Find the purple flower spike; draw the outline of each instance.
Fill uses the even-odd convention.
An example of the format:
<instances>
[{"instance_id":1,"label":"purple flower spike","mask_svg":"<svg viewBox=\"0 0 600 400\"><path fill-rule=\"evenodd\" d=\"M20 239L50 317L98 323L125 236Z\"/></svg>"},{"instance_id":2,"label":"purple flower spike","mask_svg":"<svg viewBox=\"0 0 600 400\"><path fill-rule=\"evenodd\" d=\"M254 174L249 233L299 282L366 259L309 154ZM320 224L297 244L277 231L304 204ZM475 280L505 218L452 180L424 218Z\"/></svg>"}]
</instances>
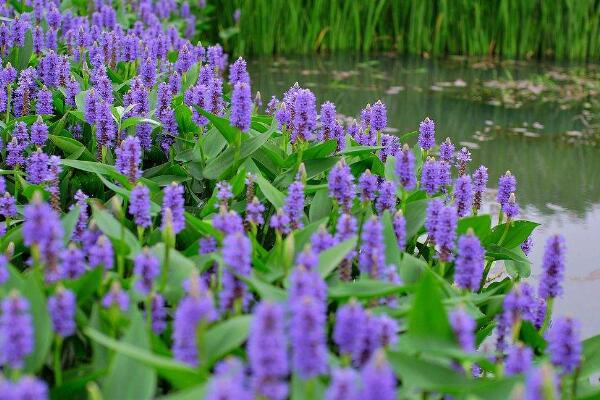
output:
<instances>
[{"instance_id":1,"label":"purple flower spike","mask_svg":"<svg viewBox=\"0 0 600 400\"><path fill-rule=\"evenodd\" d=\"M200 362L199 358L205 356L198 353L197 342L197 334L200 324L214 321L217 317L211 294L205 287L202 280L194 273L191 278L187 281L187 289L188 295L181 300L175 313L173 327L173 354L175 359L192 366L197 366Z\"/></svg>"},{"instance_id":2,"label":"purple flower spike","mask_svg":"<svg viewBox=\"0 0 600 400\"><path fill-rule=\"evenodd\" d=\"M483 273L485 252L478 238L473 233L471 229L467 234L460 237L458 241L458 254L455 263L455 282L458 287L464 289L468 289L476 292L479 288Z\"/></svg>"},{"instance_id":3,"label":"purple flower spike","mask_svg":"<svg viewBox=\"0 0 600 400\"><path fill-rule=\"evenodd\" d=\"M514 192L510 194L508 202L504 205L503 206L503 211L506 215L508 220L511 220L518 216L520 210L518 205L516 201L516 197Z\"/></svg>"},{"instance_id":4,"label":"purple flower spike","mask_svg":"<svg viewBox=\"0 0 600 400\"><path fill-rule=\"evenodd\" d=\"M291 315L290 328L290 334L292 346L292 363L294 371L303 379L309 379L318 375L323 374L327 371L326 321L326 313L324 301L315 297L309 296L303 296L298 298L292 299L290 306Z\"/></svg>"},{"instance_id":5,"label":"purple flower spike","mask_svg":"<svg viewBox=\"0 0 600 400\"><path fill-rule=\"evenodd\" d=\"M546 365L542 365L540 368L534 367L531 368L526 372L525 381L524 400L533 400L558 399L558 385L553 370Z\"/></svg>"},{"instance_id":6,"label":"purple flower spike","mask_svg":"<svg viewBox=\"0 0 600 400\"><path fill-rule=\"evenodd\" d=\"M230 66L229 73L229 81L232 87L239 82L249 84L250 82L250 77L247 71L247 67L246 62L241 56Z\"/></svg>"},{"instance_id":7,"label":"purple flower spike","mask_svg":"<svg viewBox=\"0 0 600 400\"><path fill-rule=\"evenodd\" d=\"M116 155L117 157L115 166L120 173L128 177L129 182L134 183L141 177L141 172L140 168L142 151L139 138L134 136L127 136L127 138L123 140L120 146L116 150Z\"/></svg>"},{"instance_id":8,"label":"purple flower spike","mask_svg":"<svg viewBox=\"0 0 600 400\"><path fill-rule=\"evenodd\" d=\"M458 172L459 176L461 176L465 174L466 168L469 162L472 160L470 151L465 147L463 147L457 154L456 156L458 168Z\"/></svg>"},{"instance_id":9,"label":"purple flower spike","mask_svg":"<svg viewBox=\"0 0 600 400\"><path fill-rule=\"evenodd\" d=\"M371 278L376 279L380 278L382 276L385 265L385 252L383 234L383 228L381 223L377 217L374 216L364 223L361 238L361 251L359 255L359 264L362 273L368 274Z\"/></svg>"},{"instance_id":10,"label":"purple flower spike","mask_svg":"<svg viewBox=\"0 0 600 400\"><path fill-rule=\"evenodd\" d=\"M383 131L387 126L387 110L385 104L379 100L371 106L370 115L370 120L371 128L376 131Z\"/></svg>"},{"instance_id":11,"label":"purple flower spike","mask_svg":"<svg viewBox=\"0 0 600 400\"><path fill-rule=\"evenodd\" d=\"M472 183L474 195L473 204L473 209L475 213L479 211L481 207L482 195L486 189L488 178L488 173L486 167L482 165L473 173L473 178Z\"/></svg>"},{"instance_id":12,"label":"purple flower spike","mask_svg":"<svg viewBox=\"0 0 600 400\"><path fill-rule=\"evenodd\" d=\"M582 347L580 339L580 326L579 322L571 318L563 318L565 317L554 320L546 336L548 343L548 349L552 364L560 368L563 374L573 372L580 364L582 356Z\"/></svg>"},{"instance_id":13,"label":"purple flower spike","mask_svg":"<svg viewBox=\"0 0 600 400\"><path fill-rule=\"evenodd\" d=\"M526 372L530 369L532 365L533 355L533 351L528 347L518 344L510 347L506 358L504 366L504 370L505 374L509 376L518 374Z\"/></svg>"},{"instance_id":14,"label":"purple flower spike","mask_svg":"<svg viewBox=\"0 0 600 400\"><path fill-rule=\"evenodd\" d=\"M454 189L454 195L457 211L458 217L463 217L467 215L471 212L473 196L472 191L471 177L468 175L462 175L457 178L455 182Z\"/></svg>"},{"instance_id":15,"label":"purple flower spike","mask_svg":"<svg viewBox=\"0 0 600 400\"><path fill-rule=\"evenodd\" d=\"M321 129L317 135L317 140L322 141L330 139L333 139L335 126L336 126L336 109L335 105L329 101L322 104L320 114Z\"/></svg>"},{"instance_id":16,"label":"purple flower spike","mask_svg":"<svg viewBox=\"0 0 600 400\"><path fill-rule=\"evenodd\" d=\"M516 178L508 171L503 175L499 178L497 200L504 210L505 204L507 206L511 193L516 192Z\"/></svg>"},{"instance_id":17,"label":"purple flower spike","mask_svg":"<svg viewBox=\"0 0 600 400\"><path fill-rule=\"evenodd\" d=\"M36 110L36 114L41 115L49 115L53 114L52 99L52 93L45 87L38 91L37 96Z\"/></svg>"},{"instance_id":18,"label":"purple flower spike","mask_svg":"<svg viewBox=\"0 0 600 400\"><path fill-rule=\"evenodd\" d=\"M348 166L343 158L330 170L328 181L329 195L335 199L339 206L346 212L350 211L355 194L354 178Z\"/></svg>"},{"instance_id":19,"label":"purple flower spike","mask_svg":"<svg viewBox=\"0 0 600 400\"><path fill-rule=\"evenodd\" d=\"M332 372L331 383L325 394L325 400L360 400L360 378L355 370L348 368L336 369Z\"/></svg>"},{"instance_id":20,"label":"purple flower spike","mask_svg":"<svg viewBox=\"0 0 600 400\"><path fill-rule=\"evenodd\" d=\"M286 379L289 369L287 350L288 345L285 330L285 322L283 309L280 305L263 301L256 307L252 320L247 346L247 351L252 377L251 385L256 394L270 400L282 400L288 397L288 389Z\"/></svg>"},{"instance_id":21,"label":"purple flower spike","mask_svg":"<svg viewBox=\"0 0 600 400\"><path fill-rule=\"evenodd\" d=\"M85 256L82 250L78 249L75 244L71 243L68 248L64 250L61 254L61 264L60 269L62 272L64 278L69 279L76 279L85 273L86 266L85 265Z\"/></svg>"},{"instance_id":22,"label":"purple flower spike","mask_svg":"<svg viewBox=\"0 0 600 400\"><path fill-rule=\"evenodd\" d=\"M406 246L406 220L401 210L398 210L394 215L392 223L393 223L393 227L396 237L398 246L401 251L404 251Z\"/></svg>"},{"instance_id":23,"label":"purple flower spike","mask_svg":"<svg viewBox=\"0 0 600 400\"><path fill-rule=\"evenodd\" d=\"M135 257L134 262L134 273L137 279L135 286L137 291L144 295L148 295L152 290L154 282L160 272L160 263L157 257L146 247L142 252Z\"/></svg>"},{"instance_id":24,"label":"purple flower spike","mask_svg":"<svg viewBox=\"0 0 600 400\"><path fill-rule=\"evenodd\" d=\"M136 225L143 228L147 228L151 226L151 221L150 210L151 206L150 197L150 192L148 188L141 184L139 184L132 189L130 197L129 212L132 216Z\"/></svg>"},{"instance_id":25,"label":"purple flower spike","mask_svg":"<svg viewBox=\"0 0 600 400\"><path fill-rule=\"evenodd\" d=\"M48 389L47 385L44 381L32 376L24 376L14 385L13 394L15 396L14 399L18 399L26 400L30 399L43 400L48 400ZM11 396L10 399L13 399Z\"/></svg>"},{"instance_id":26,"label":"purple flower spike","mask_svg":"<svg viewBox=\"0 0 600 400\"><path fill-rule=\"evenodd\" d=\"M118 281L114 281L111 286L109 291L102 300L102 306L107 309L114 308L119 310L122 312L126 312L129 307L129 297L127 293L123 291L121 286Z\"/></svg>"},{"instance_id":27,"label":"purple flower spike","mask_svg":"<svg viewBox=\"0 0 600 400\"><path fill-rule=\"evenodd\" d=\"M416 187L415 165L415 158L413 153L408 146L405 144L396 159L395 172L399 179L400 183L405 190L412 190Z\"/></svg>"},{"instance_id":28,"label":"purple flower spike","mask_svg":"<svg viewBox=\"0 0 600 400\"><path fill-rule=\"evenodd\" d=\"M299 180L295 180L288 188L288 194L284 202L283 210L289 218L291 228L294 229L302 228L303 224L302 219L304 215L304 204L305 200L304 191L304 184Z\"/></svg>"},{"instance_id":29,"label":"purple flower spike","mask_svg":"<svg viewBox=\"0 0 600 400\"><path fill-rule=\"evenodd\" d=\"M34 328L32 319L30 313L30 306L28 300L20 296L18 292L14 291L2 300L0 307L1 311L0 316L0 365L7 365L12 368L22 368L24 363L24 358L33 352L34 346Z\"/></svg>"},{"instance_id":30,"label":"purple flower spike","mask_svg":"<svg viewBox=\"0 0 600 400\"><path fill-rule=\"evenodd\" d=\"M425 150L431 150L435 145L435 124L433 120L427 118L421 122L419 128L419 132L418 143L421 148Z\"/></svg>"},{"instance_id":31,"label":"purple flower spike","mask_svg":"<svg viewBox=\"0 0 600 400\"><path fill-rule=\"evenodd\" d=\"M379 191L379 196L376 202L376 208L379 214L381 214L386 210L395 210L396 206L396 184L392 181L385 180L380 184Z\"/></svg>"},{"instance_id":32,"label":"purple flower spike","mask_svg":"<svg viewBox=\"0 0 600 400\"><path fill-rule=\"evenodd\" d=\"M428 233L428 239L435 244L436 233L438 228L439 215L441 211L444 206L442 201L438 199L432 199L429 203L427 208L426 213L425 227Z\"/></svg>"},{"instance_id":33,"label":"purple flower spike","mask_svg":"<svg viewBox=\"0 0 600 400\"><path fill-rule=\"evenodd\" d=\"M317 231L311 237L311 246L313 251L317 254L335 245L337 240L327 231L326 225L321 225Z\"/></svg>"},{"instance_id":34,"label":"purple flower spike","mask_svg":"<svg viewBox=\"0 0 600 400\"><path fill-rule=\"evenodd\" d=\"M439 156L440 160L450 163L452 163L454 156L455 147L451 141L450 138L446 138L446 139L441 145L440 143L439 152Z\"/></svg>"},{"instance_id":35,"label":"purple flower spike","mask_svg":"<svg viewBox=\"0 0 600 400\"><path fill-rule=\"evenodd\" d=\"M563 291L562 287L562 283L564 275L565 265L565 257L566 247L563 235L554 235L547 239L542 265L542 274L540 279L539 294L543 299L555 298L561 295Z\"/></svg>"},{"instance_id":36,"label":"purple flower spike","mask_svg":"<svg viewBox=\"0 0 600 400\"><path fill-rule=\"evenodd\" d=\"M396 400L396 379L394 374L386 359L383 351L377 351L373 356L367 365L362 369L361 373L363 385L363 390L359 399L366 400Z\"/></svg>"},{"instance_id":37,"label":"purple flower spike","mask_svg":"<svg viewBox=\"0 0 600 400\"><path fill-rule=\"evenodd\" d=\"M433 157L429 157L423 165L422 169L421 182L421 186L426 193L431 196L437 193L439 189L440 178L439 175L439 164Z\"/></svg>"},{"instance_id":38,"label":"purple flower spike","mask_svg":"<svg viewBox=\"0 0 600 400\"><path fill-rule=\"evenodd\" d=\"M95 268L101 265L107 271L112 269L114 264L114 253L112 243L108 237L101 235L97 240L95 244L89 249L88 261L91 268Z\"/></svg>"},{"instance_id":39,"label":"purple flower spike","mask_svg":"<svg viewBox=\"0 0 600 400\"><path fill-rule=\"evenodd\" d=\"M523 251L526 256L528 256L533 246L533 239L531 235L520 245L521 250Z\"/></svg>"},{"instance_id":40,"label":"purple flower spike","mask_svg":"<svg viewBox=\"0 0 600 400\"><path fill-rule=\"evenodd\" d=\"M252 108L252 96L249 84L243 82L239 82L234 85L231 100L231 110L230 121L231 125L240 129L241 131L246 132L250 129Z\"/></svg>"},{"instance_id":41,"label":"purple flower spike","mask_svg":"<svg viewBox=\"0 0 600 400\"><path fill-rule=\"evenodd\" d=\"M44 146L48 138L48 127L42 120L41 116L38 116L38 119L32 124L31 129L31 139L32 143L38 146Z\"/></svg>"},{"instance_id":42,"label":"purple flower spike","mask_svg":"<svg viewBox=\"0 0 600 400\"><path fill-rule=\"evenodd\" d=\"M358 341L361 336L357 334L357 330L363 329L367 321L365 311L361 305L355 301L351 301L351 302L339 308L336 313L335 324L333 332L333 340L338 347L340 353L349 355L354 354L359 345Z\"/></svg>"},{"instance_id":43,"label":"purple flower spike","mask_svg":"<svg viewBox=\"0 0 600 400\"><path fill-rule=\"evenodd\" d=\"M360 197L361 201L365 202L370 201L374 201L376 197L377 187L378 181L377 176L373 175L368 169L359 177L358 184L358 188L360 192Z\"/></svg>"},{"instance_id":44,"label":"purple flower spike","mask_svg":"<svg viewBox=\"0 0 600 400\"><path fill-rule=\"evenodd\" d=\"M75 319L76 309L76 298L74 293L68 289L59 287L55 295L48 297L48 311L51 317L54 330L58 335L64 338L74 334L76 327Z\"/></svg>"},{"instance_id":45,"label":"purple flower spike","mask_svg":"<svg viewBox=\"0 0 600 400\"><path fill-rule=\"evenodd\" d=\"M443 262L450 261L452 257L451 253L454 246L454 242L456 238L457 218L456 209L450 205L442 208L439 214L437 226L434 239L436 244L440 246L440 260Z\"/></svg>"},{"instance_id":46,"label":"purple flower spike","mask_svg":"<svg viewBox=\"0 0 600 400\"><path fill-rule=\"evenodd\" d=\"M246 213L246 221L255 225L260 225L264 224L264 219L263 215L265 210L265 206L259 201L257 197L254 197L252 201L247 204Z\"/></svg>"},{"instance_id":47,"label":"purple flower spike","mask_svg":"<svg viewBox=\"0 0 600 400\"><path fill-rule=\"evenodd\" d=\"M231 310L235 308L236 302L240 302L244 309L247 308L250 298L246 284L237 278L235 275L249 276L251 271L251 261L252 249L250 240L240 231L227 235L223 241L223 260L227 268L223 272L222 285L223 287L220 293L220 306L222 310Z\"/></svg>"},{"instance_id":48,"label":"purple flower spike","mask_svg":"<svg viewBox=\"0 0 600 400\"><path fill-rule=\"evenodd\" d=\"M168 222L172 223L172 229L174 234L177 234L182 231L185 227L184 204L184 200L183 196L184 192L184 187L174 182L170 185L165 187L163 192L162 221L161 230L165 230ZM171 221L169 221L165 218L167 209L169 209L171 214Z\"/></svg>"},{"instance_id":49,"label":"purple flower spike","mask_svg":"<svg viewBox=\"0 0 600 400\"><path fill-rule=\"evenodd\" d=\"M162 334L165 330L167 326L167 311L164 298L159 293L152 295L151 304L151 310L152 329L154 333L158 335Z\"/></svg>"},{"instance_id":50,"label":"purple flower spike","mask_svg":"<svg viewBox=\"0 0 600 400\"><path fill-rule=\"evenodd\" d=\"M472 317L463 309L459 308L451 312L449 316L451 327L462 350L466 352L475 352L475 337L474 335L476 324Z\"/></svg>"},{"instance_id":51,"label":"purple flower spike","mask_svg":"<svg viewBox=\"0 0 600 400\"><path fill-rule=\"evenodd\" d=\"M301 89L296 93L294 105L293 127L291 137L291 142L293 143L297 140L310 140L312 137L312 132L315 130L317 113L316 110L316 99L313 93L307 89Z\"/></svg>"}]
</instances>

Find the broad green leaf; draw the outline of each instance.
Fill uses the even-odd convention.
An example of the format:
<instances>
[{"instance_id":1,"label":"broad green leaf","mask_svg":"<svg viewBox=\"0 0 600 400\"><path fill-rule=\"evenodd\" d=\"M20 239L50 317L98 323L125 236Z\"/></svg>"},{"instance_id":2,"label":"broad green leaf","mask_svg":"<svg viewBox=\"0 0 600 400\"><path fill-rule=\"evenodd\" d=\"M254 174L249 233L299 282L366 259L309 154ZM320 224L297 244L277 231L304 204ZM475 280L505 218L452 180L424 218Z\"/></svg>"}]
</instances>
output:
<instances>
[{"instance_id":1,"label":"broad green leaf","mask_svg":"<svg viewBox=\"0 0 600 400\"><path fill-rule=\"evenodd\" d=\"M21 294L26 297L30 304L30 311L33 322L34 332L34 348L33 353L26 357L24 371L30 373L37 373L43 366L51 346L53 333L50 318L47 309L47 301L40 283L39 277L34 274L29 274L22 282L20 289Z\"/></svg>"},{"instance_id":2,"label":"broad green leaf","mask_svg":"<svg viewBox=\"0 0 600 400\"><path fill-rule=\"evenodd\" d=\"M93 207L93 215L99 229L112 240L113 245L123 243L128 251L125 255L132 256L140 252L141 251L141 247L135 235L128 229L122 225L108 211ZM118 249L120 247L114 246Z\"/></svg>"},{"instance_id":3,"label":"broad green leaf","mask_svg":"<svg viewBox=\"0 0 600 400\"><path fill-rule=\"evenodd\" d=\"M524 254L520 248L514 249L510 249L494 244L489 244L486 248L486 256L494 258L496 260L511 260L522 263L528 264L532 263L530 261Z\"/></svg>"},{"instance_id":4,"label":"broad green leaf","mask_svg":"<svg viewBox=\"0 0 600 400\"><path fill-rule=\"evenodd\" d=\"M332 208L332 202L327 189L321 189L315 193L310 205L309 212L309 221L313 222L329 216Z\"/></svg>"},{"instance_id":5,"label":"broad green leaf","mask_svg":"<svg viewBox=\"0 0 600 400\"><path fill-rule=\"evenodd\" d=\"M169 257L166 289L162 292L169 303L177 304L179 300L184 295L183 282L191 276L192 271L196 269L196 267L192 261L176 250L172 249L169 252ZM157 244L152 248L153 252L159 259L161 263L161 268L164 268L165 264L165 246L162 242Z\"/></svg>"},{"instance_id":6,"label":"broad green leaf","mask_svg":"<svg viewBox=\"0 0 600 400\"><path fill-rule=\"evenodd\" d=\"M409 292L412 288L405 286L383 281L367 279L361 279L354 282L341 282L329 287L328 292L328 297L334 299L339 299L353 297L367 299L388 296L394 294L403 294Z\"/></svg>"},{"instance_id":7,"label":"broad green leaf","mask_svg":"<svg viewBox=\"0 0 600 400\"><path fill-rule=\"evenodd\" d=\"M421 342L425 345L432 347L454 343L454 335L451 329L447 314L442 301L440 290L432 272L427 272L422 275L420 283L418 284L408 317L408 333L411 337L411 340Z\"/></svg>"},{"instance_id":8,"label":"broad green leaf","mask_svg":"<svg viewBox=\"0 0 600 400\"><path fill-rule=\"evenodd\" d=\"M230 318L212 327L206 331L204 339L205 341L209 367L234 350L239 348L246 340L248 335L250 323L252 317L249 315L243 315Z\"/></svg>"},{"instance_id":9,"label":"broad green leaf","mask_svg":"<svg viewBox=\"0 0 600 400\"><path fill-rule=\"evenodd\" d=\"M470 227L473 230L476 236L482 241L490 234L491 224L491 219L490 215L486 215L474 216L465 217L459 220L457 227L457 235L461 235L466 233Z\"/></svg>"},{"instance_id":10,"label":"broad green leaf","mask_svg":"<svg viewBox=\"0 0 600 400\"><path fill-rule=\"evenodd\" d=\"M385 247L385 257L386 265L393 265L398 267L400 263L401 252L404 251L398 247L397 237L394 230L392 221L392 217L389 211L390 210L386 210L383 215L381 219L383 226L384 239Z\"/></svg>"},{"instance_id":11,"label":"broad green leaf","mask_svg":"<svg viewBox=\"0 0 600 400\"><path fill-rule=\"evenodd\" d=\"M426 211L428 204L428 200L424 199L425 200L419 200L407 203L405 211L406 227L406 232L407 238L413 237L422 227L425 221Z\"/></svg>"},{"instance_id":12,"label":"broad green leaf","mask_svg":"<svg viewBox=\"0 0 600 400\"><path fill-rule=\"evenodd\" d=\"M272 204L278 209L283 207L285 197L284 194L277 189L267 180L260 175L256 175L256 182L262 192L269 201Z\"/></svg>"},{"instance_id":13,"label":"broad green leaf","mask_svg":"<svg viewBox=\"0 0 600 400\"><path fill-rule=\"evenodd\" d=\"M232 166L235 160L236 149L232 145L226 149L214 159L209 162L203 170L203 175L208 179L217 179L227 170ZM243 142L239 151L238 162L242 162L246 158L253 154L257 150L271 137L273 130L268 130L267 132L251 138Z\"/></svg>"},{"instance_id":14,"label":"broad green leaf","mask_svg":"<svg viewBox=\"0 0 600 400\"><path fill-rule=\"evenodd\" d=\"M149 351L132 344L120 342L103 334L95 329L89 327L84 329L84 334L94 341L105 347L138 361L147 366L155 369L159 375L163 377L176 387L183 388L191 386L199 382L201 378L198 371L186 365L173 360L167 357L156 355Z\"/></svg>"},{"instance_id":15,"label":"broad green leaf","mask_svg":"<svg viewBox=\"0 0 600 400\"><path fill-rule=\"evenodd\" d=\"M256 276L253 275L249 277L239 276L237 277L246 283L257 293L258 293L261 299L264 300L279 302L285 301L287 298L287 293L282 289L265 282Z\"/></svg>"},{"instance_id":16,"label":"broad green leaf","mask_svg":"<svg viewBox=\"0 0 600 400\"><path fill-rule=\"evenodd\" d=\"M206 385L202 384L202 385L195 386L179 391L173 393L159 398L158 400L197 400L205 398L206 389Z\"/></svg>"},{"instance_id":17,"label":"broad green leaf","mask_svg":"<svg viewBox=\"0 0 600 400\"><path fill-rule=\"evenodd\" d=\"M350 251L355 249L358 237L354 236L320 253L318 257L319 258L318 269L320 274L323 278L327 278L337 267Z\"/></svg>"},{"instance_id":18,"label":"broad green leaf","mask_svg":"<svg viewBox=\"0 0 600 400\"><path fill-rule=\"evenodd\" d=\"M505 235L507 225L506 223L496 226L488 237L484 241L485 244L493 244L500 245L507 249L512 249L518 246L525 241L539 224L531 221L519 220L511 222ZM499 243L501 239L503 240L501 244Z\"/></svg>"},{"instance_id":19,"label":"broad green leaf","mask_svg":"<svg viewBox=\"0 0 600 400\"><path fill-rule=\"evenodd\" d=\"M402 257L399 267L399 274L403 282L407 284L411 284L417 282L420 278L423 272L427 270L428 266L425 260L416 257L410 254L404 253Z\"/></svg>"},{"instance_id":20,"label":"broad green leaf","mask_svg":"<svg viewBox=\"0 0 600 400\"><path fill-rule=\"evenodd\" d=\"M110 371L102 383L102 392L107 399L137 399L141 400L153 398L157 381L156 374L153 367L148 366L140 361L130 357L123 353L117 352L111 362ZM123 338L118 342L124 345L131 345L143 351L149 351L150 344L145 324L139 312L135 309L131 314L131 323Z\"/></svg>"},{"instance_id":21,"label":"broad green leaf","mask_svg":"<svg viewBox=\"0 0 600 400\"><path fill-rule=\"evenodd\" d=\"M71 239L73 232L75 228L80 214L80 210L79 206L75 205L66 215L62 217L61 221L64 233L64 237L63 240L66 245Z\"/></svg>"},{"instance_id":22,"label":"broad green leaf","mask_svg":"<svg viewBox=\"0 0 600 400\"><path fill-rule=\"evenodd\" d=\"M581 365L581 369L579 374L580 378L584 378L589 377L600 372L600 335L596 335L583 341L583 360Z\"/></svg>"},{"instance_id":23,"label":"broad green leaf","mask_svg":"<svg viewBox=\"0 0 600 400\"><path fill-rule=\"evenodd\" d=\"M62 150L68 155L79 153L79 157L78 158L84 161L94 162L95 158L83 144L76 140L68 137L53 135L49 135L50 141L56 146Z\"/></svg>"},{"instance_id":24,"label":"broad green leaf","mask_svg":"<svg viewBox=\"0 0 600 400\"><path fill-rule=\"evenodd\" d=\"M135 126L139 124L146 123L154 126L158 126L161 124L157 121L149 118L143 117L129 117L122 122L121 126L121 130L125 130L131 126Z\"/></svg>"},{"instance_id":25,"label":"broad green leaf","mask_svg":"<svg viewBox=\"0 0 600 400\"><path fill-rule=\"evenodd\" d=\"M337 157L328 157L326 158L321 158L308 160L304 161L305 166L307 175L307 179L312 179L320 174L330 170L338 161L340 159Z\"/></svg>"},{"instance_id":26,"label":"broad green leaf","mask_svg":"<svg viewBox=\"0 0 600 400\"><path fill-rule=\"evenodd\" d=\"M206 111L196 106L198 113L206 117L221 134L230 144L234 143L237 135L239 131L238 129L230 125L229 120L222 117L217 116Z\"/></svg>"}]
</instances>

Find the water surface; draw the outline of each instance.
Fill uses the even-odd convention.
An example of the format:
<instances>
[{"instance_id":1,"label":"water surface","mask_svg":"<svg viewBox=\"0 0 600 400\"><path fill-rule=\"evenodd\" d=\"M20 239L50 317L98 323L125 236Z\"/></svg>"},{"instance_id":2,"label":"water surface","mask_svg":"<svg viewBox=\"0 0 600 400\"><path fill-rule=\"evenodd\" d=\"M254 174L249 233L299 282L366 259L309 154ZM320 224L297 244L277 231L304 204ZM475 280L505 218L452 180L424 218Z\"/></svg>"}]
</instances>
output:
<instances>
[{"instance_id":1,"label":"water surface","mask_svg":"<svg viewBox=\"0 0 600 400\"><path fill-rule=\"evenodd\" d=\"M555 82L548 82L549 74L560 82L562 75L575 71L581 76L598 72L596 66L572 66L530 63L507 63L500 65L462 60L425 60L418 58L396 58L383 56L372 59L365 59L342 56L282 59L259 59L249 63L254 89L261 91L265 104L272 95L279 96L296 81L314 91L319 103L329 99L337 105L338 112L354 118L365 105L382 99L388 107L388 124L393 132L402 133L416 130L420 121L428 116L436 121L438 141L447 137L472 149L473 167L484 164L489 168L491 185L496 187L498 176L509 169L518 179L517 197L522 209L522 217L542 223L534 235L534 247L530 256L533 262L533 279L538 278L545 239L558 231L566 237L568 249L565 294L555 305L557 315L571 315L582 319L584 337L600 332L600 242L600 149L590 145L567 143L572 138L581 136L581 132L592 129L580 116L590 109L589 101L597 92L590 91L593 80L554 93ZM519 89L517 97L510 89L493 90L499 82L506 82Z\"/></svg>"}]
</instances>

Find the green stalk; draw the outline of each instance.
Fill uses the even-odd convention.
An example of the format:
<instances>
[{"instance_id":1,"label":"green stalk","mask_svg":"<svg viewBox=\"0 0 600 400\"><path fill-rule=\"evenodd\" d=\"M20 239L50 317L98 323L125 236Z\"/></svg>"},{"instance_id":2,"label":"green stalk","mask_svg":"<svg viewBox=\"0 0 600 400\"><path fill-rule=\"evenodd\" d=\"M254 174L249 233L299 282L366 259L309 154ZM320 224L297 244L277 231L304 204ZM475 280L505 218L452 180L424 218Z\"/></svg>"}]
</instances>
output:
<instances>
[{"instance_id":1,"label":"green stalk","mask_svg":"<svg viewBox=\"0 0 600 400\"><path fill-rule=\"evenodd\" d=\"M57 387L61 386L63 381L62 374L62 364L61 360L63 340L58 334L55 338L54 361L54 368L55 386Z\"/></svg>"},{"instance_id":2,"label":"green stalk","mask_svg":"<svg viewBox=\"0 0 600 400\"><path fill-rule=\"evenodd\" d=\"M8 85L7 102L7 107L5 117L5 123L8 124L10 117L10 109L12 94L12 85Z\"/></svg>"},{"instance_id":3,"label":"green stalk","mask_svg":"<svg viewBox=\"0 0 600 400\"><path fill-rule=\"evenodd\" d=\"M542 326L539 332L542 336L547 329L550 323L553 308L554 298L550 298L547 300L546 307L546 311L544 321Z\"/></svg>"}]
</instances>

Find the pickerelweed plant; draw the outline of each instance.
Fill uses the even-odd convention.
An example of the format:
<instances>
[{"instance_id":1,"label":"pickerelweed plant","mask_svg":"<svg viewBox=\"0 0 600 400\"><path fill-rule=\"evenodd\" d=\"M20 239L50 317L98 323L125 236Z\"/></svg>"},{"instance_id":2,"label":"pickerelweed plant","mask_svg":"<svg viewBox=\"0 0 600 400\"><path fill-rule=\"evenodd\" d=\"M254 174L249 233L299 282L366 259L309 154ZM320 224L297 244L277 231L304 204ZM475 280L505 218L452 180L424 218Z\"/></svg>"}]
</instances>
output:
<instances>
[{"instance_id":1,"label":"pickerelweed plant","mask_svg":"<svg viewBox=\"0 0 600 400\"><path fill-rule=\"evenodd\" d=\"M171 2L94 3L91 15L69 5L38 1L3 5L0 25L2 141L0 272L0 399L149 399L153 398L258 399L341 399L454 398L509 399L592 398L599 395L589 378L600 371L600 336L581 342L577 320L552 316L552 302L562 294L565 259L565 240L558 234L547 241L539 289L523 281L529 274L530 235L538 224L519 219L515 176L507 172L498 182L499 217L481 213L488 182L487 168L473 165L467 149L456 151L451 141L437 142L434 120L424 119L418 130L398 137L387 135L387 107L379 101L367 106L353 124L341 126L333 103L325 102L318 109L315 94L297 84L262 108L261 94L254 95L243 58L229 65L221 47L190 43L188 26L173 18L180 14L189 19L191 4Z\"/></svg>"}]
</instances>

